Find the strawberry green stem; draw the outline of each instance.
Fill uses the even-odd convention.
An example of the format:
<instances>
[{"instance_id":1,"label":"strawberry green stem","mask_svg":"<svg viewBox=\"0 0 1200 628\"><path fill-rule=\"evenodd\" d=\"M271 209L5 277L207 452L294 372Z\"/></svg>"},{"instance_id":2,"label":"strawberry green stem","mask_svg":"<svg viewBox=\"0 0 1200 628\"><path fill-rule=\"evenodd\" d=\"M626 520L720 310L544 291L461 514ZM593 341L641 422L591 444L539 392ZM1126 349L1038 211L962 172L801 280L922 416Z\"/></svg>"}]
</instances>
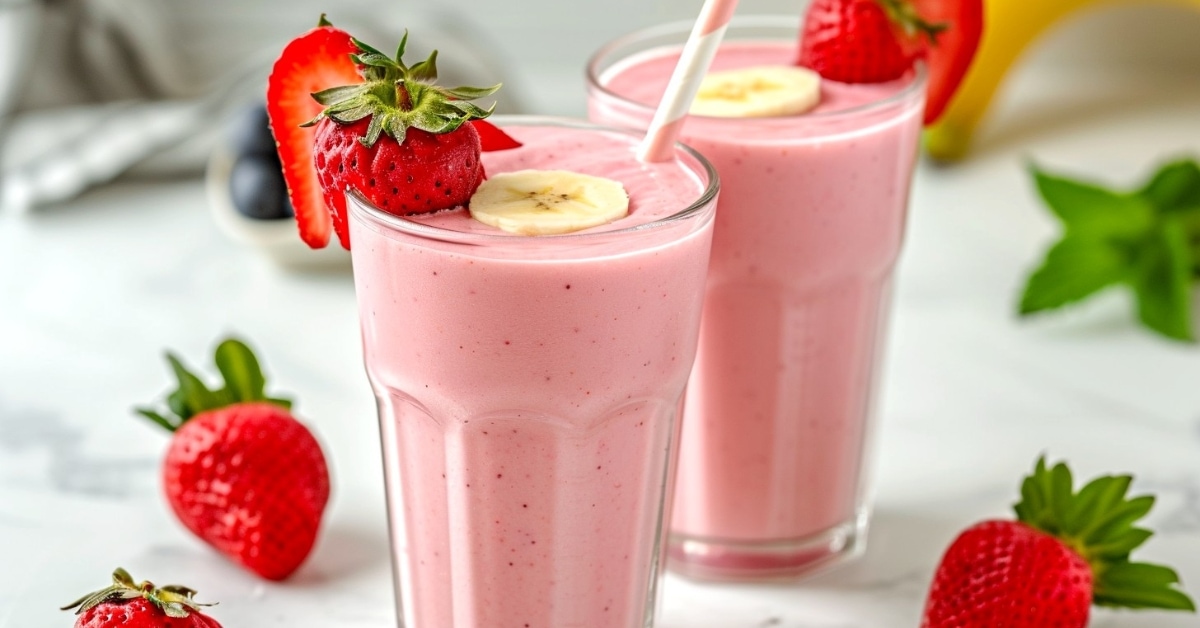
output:
<instances>
[{"instance_id":1,"label":"strawberry green stem","mask_svg":"<svg viewBox=\"0 0 1200 628\"><path fill-rule=\"evenodd\" d=\"M168 412L154 408L136 408L137 413L173 433L191 418L201 413L239 403L259 401L278 405L290 409L293 402L284 398L268 397L265 392L266 381L257 358L251 349L237 339L229 338L219 344L214 355L215 366L223 378L222 387L211 391L200 378L189 370L175 354L167 353L167 359L177 380L177 388L166 397Z\"/></svg>"},{"instance_id":2,"label":"strawberry green stem","mask_svg":"<svg viewBox=\"0 0 1200 628\"><path fill-rule=\"evenodd\" d=\"M335 87L313 94L313 98L324 107L320 115L301 126L312 126L326 118L340 124L351 124L369 117L370 122L365 136L359 141L370 148L384 133L402 144L408 128L414 128L436 134L453 132L468 121L487 118L495 106L483 109L470 101L491 95L500 88L499 84L489 87L463 87L448 88L437 85L437 50L432 51L428 58L411 66L406 65L402 59L409 39L406 31L393 58L356 39L351 40L360 52L351 57L358 67L363 83Z\"/></svg>"},{"instance_id":3,"label":"strawberry green stem","mask_svg":"<svg viewBox=\"0 0 1200 628\"><path fill-rule=\"evenodd\" d=\"M949 27L947 23L930 23L923 18L909 0L877 0L893 23L900 27L908 37L924 36L931 44L936 45L938 35Z\"/></svg>"},{"instance_id":4,"label":"strawberry green stem","mask_svg":"<svg viewBox=\"0 0 1200 628\"><path fill-rule=\"evenodd\" d=\"M1178 588L1179 578L1175 571L1165 566L1130 561L1131 552L1152 536L1152 531L1133 525L1151 511L1155 500L1153 496L1126 497L1133 476L1103 476L1092 480L1075 493L1071 472L1063 462L1047 469L1045 459L1040 458L1031 476L1026 477L1021 486L1021 500L1014 507L1019 521L1060 539L1088 562L1093 572L1093 603L1100 606L1196 611L1192 599Z\"/></svg>"},{"instance_id":5,"label":"strawberry green stem","mask_svg":"<svg viewBox=\"0 0 1200 628\"><path fill-rule=\"evenodd\" d=\"M75 615L79 615L102 603L127 601L140 598L145 598L163 611L169 618L187 618L192 611L199 611L201 607L214 605L198 603L193 598L196 592L190 588L178 585L170 585L159 587L148 581L136 583L127 571L118 567L112 574L112 585L101 590L90 593L59 610L67 610L76 609Z\"/></svg>"}]
</instances>

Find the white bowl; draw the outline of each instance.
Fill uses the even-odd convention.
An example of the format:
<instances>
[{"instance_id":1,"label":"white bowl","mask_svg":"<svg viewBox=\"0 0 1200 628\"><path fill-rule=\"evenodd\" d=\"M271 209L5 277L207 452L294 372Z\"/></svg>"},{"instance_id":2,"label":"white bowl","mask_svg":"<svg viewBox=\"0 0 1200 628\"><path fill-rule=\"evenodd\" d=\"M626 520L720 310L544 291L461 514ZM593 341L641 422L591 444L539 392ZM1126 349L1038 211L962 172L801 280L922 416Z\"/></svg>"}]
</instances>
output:
<instances>
[{"instance_id":1,"label":"white bowl","mask_svg":"<svg viewBox=\"0 0 1200 628\"><path fill-rule=\"evenodd\" d=\"M210 209L219 228L233 240L257 249L279 265L296 270L350 270L350 254L340 246L335 236L325 249L311 249L301 240L295 219L260 220L249 218L238 212L233 203L230 192L230 176L235 159L229 148L219 141L209 160L206 175L206 185Z\"/></svg>"}]
</instances>

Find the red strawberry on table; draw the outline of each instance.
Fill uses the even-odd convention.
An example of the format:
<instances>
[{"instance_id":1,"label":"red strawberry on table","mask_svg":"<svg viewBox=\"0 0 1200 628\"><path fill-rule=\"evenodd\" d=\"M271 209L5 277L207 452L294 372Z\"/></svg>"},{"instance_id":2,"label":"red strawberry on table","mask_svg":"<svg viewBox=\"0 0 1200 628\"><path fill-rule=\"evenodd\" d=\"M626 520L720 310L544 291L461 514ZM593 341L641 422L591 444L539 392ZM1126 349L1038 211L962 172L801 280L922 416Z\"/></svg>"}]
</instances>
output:
<instances>
[{"instance_id":1,"label":"red strawberry on table","mask_svg":"<svg viewBox=\"0 0 1200 628\"><path fill-rule=\"evenodd\" d=\"M147 581L136 583L125 569L118 568L113 574L113 582L111 586L87 595L60 610L77 609L75 628L222 628L218 622L204 614L199 607L212 605L194 602L195 590L177 585L158 587Z\"/></svg>"},{"instance_id":2,"label":"red strawberry on table","mask_svg":"<svg viewBox=\"0 0 1200 628\"><path fill-rule=\"evenodd\" d=\"M1195 611L1193 601L1178 588L1178 575L1168 567L1130 561L1130 553L1150 537L1151 531L1133 525L1149 512L1154 502L1153 496L1126 497L1132 476L1104 476L1093 480L1076 493L1069 468L1061 462L1048 470L1043 458L1021 486L1022 501L1015 505L1017 520L984 521L964 531L950 546L939 565L926 604L922 628L1081 628L1087 625L1091 606Z\"/></svg>"},{"instance_id":3,"label":"red strawberry on table","mask_svg":"<svg viewBox=\"0 0 1200 628\"><path fill-rule=\"evenodd\" d=\"M805 17L798 63L816 71L827 79L850 83L870 83L896 80L903 76L917 59L924 58L929 68L925 123L929 124L938 119L966 74L982 36L983 22L983 0L813 0Z\"/></svg>"},{"instance_id":4,"label":"red strawberry on table","mask_svg":"<svg viewBox=\"0 0 1200 628\"><path fill-rule=\"evenodd\" d=\"M354 188L379 209L402 215L446 209L465 204L484 177L480 151L514 148L520 144L483 119L492 113L469 102L492 94L501 86L448 88L437 85L436 50L426 59L409 67L402 59L407 40L406 33L394 59L328 24L323 15L319 27L288 44L273 69L268 87L268 110L302 237L313 249L326 246L331 224L344 248L350 248L345 192Z\"/></svg>"},{"instance_id":5,"label":"red strawberry on table","mask_svg":"<svg viewBox=\"0 0 1200 628\"><path fill-rule=\"evenodd\" d=\"M331 487L327 467L319 444L310 431L290 414L291 401L266 396L264 379L255 355L241 342L230 338L217 346L215 364L225 380L221 387L211 391L200 378L188 371L174 355L167 354L179 387L167 397L168 412L139 408L139 413L174 433L163 467L163 480L169 503L180 521L195 534L235 562L267 579L282 580L294 572L308 556L315 542Z\"/></svg>"}]
</instances>

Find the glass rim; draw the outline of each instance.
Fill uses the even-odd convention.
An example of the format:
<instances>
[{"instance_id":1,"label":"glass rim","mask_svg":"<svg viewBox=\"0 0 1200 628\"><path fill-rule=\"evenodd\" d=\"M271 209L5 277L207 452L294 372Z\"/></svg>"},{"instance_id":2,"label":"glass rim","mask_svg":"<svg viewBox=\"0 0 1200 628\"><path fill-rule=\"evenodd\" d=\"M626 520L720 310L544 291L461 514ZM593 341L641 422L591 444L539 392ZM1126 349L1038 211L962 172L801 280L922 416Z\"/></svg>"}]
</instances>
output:
<instances>
[{"instance_id":1,"label":"glass rim","mask_svg":"<svg viewBox=\"0 0 1200 628\"><path fill-rule=\"evenodd\" d=\"M694 25L693 21L681 20L659 24L627 33L609 41L589 57L585 70L585 79L588 88L597 90L605 97L653 116L656 107L624 96L609 89L601 80L600 62L624 47L658 37L677 34L684 35L683 42ZM852 117L884 109L902 102L923 91L928 79L928 71L925 62L918 60L914 66L911 80L901 90L882 99L839 110L782 116L766 116L753 118L758 121L767 122L805 118L825 121ZM801 23L800 17L780 14L758 14L733 17L729 25L730 30L743 27L752 28L788 28L797 33ZM688 114L692 118L715 124L734 121L743 123L748 119ZM605 70L615 66L653 47L620 57ZM738 41L736 37L724 41Z\"/></svg>"},{"instance_id":2,"label":"glass rim","mask_svg":"<svg viewBox=\"0 0 1200 628\"><path fill-rule=\"evenodd\" d=\"M589 240L608 238L621 234L653 231L692 217L713 204L720 187L719 176L714 166L699 152L681 142L675 142L676 154L681 152L698 161L708 179L703 191L683 209L667 216L648 222L613 230L530 236L512 234L463 232L413 221L405 217L384 212L368 200L357 190L352 188L346 191L348 212L354 212L380 227L427 239L460 244L487 245L511 244L531 240L566 244L575 243L584 244ZM593 130L620 134L640 139L643 135L641 131L592 123L567 117L511 114L489 117L499 126L546 126Z\"/></svg>"}]
</instances>

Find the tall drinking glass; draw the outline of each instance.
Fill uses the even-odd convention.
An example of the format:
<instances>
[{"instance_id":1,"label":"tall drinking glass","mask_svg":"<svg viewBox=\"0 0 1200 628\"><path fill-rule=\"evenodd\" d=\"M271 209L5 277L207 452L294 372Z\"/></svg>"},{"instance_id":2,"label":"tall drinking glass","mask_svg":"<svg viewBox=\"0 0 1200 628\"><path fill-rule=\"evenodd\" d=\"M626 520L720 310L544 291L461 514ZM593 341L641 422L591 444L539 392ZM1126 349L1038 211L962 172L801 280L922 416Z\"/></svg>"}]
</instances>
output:
<instances>
[{"instance_id":1,"label":"tall drinking glass","mask_svg":"<svg viewBox=\"0 0 1200 628\"><path fill-rule=\"evenodd\" d=\"M641 135L556 119L516 118L498 121L523 147L482 155L488 175L530 168L568 170L619 180L631 196L631 214L609 225L558 236L514 236L473 221L463 209L404 218L386 214L351 194L350 211L353 262L367 371L378 402L400 622L405 628L631 628L651 625L659 577L664 504L679 404L694 357L718 184L715 173L702 157L680 145L674 163L642 164L633 155Z\"/></svg>"},{"instance_id":2,"label":"tall drinking glass","mask_svg":"<svg viewBox=\"0 0 1200 628\"><path fill-rule=\"evenodd\" d=\"M682 140L709 158L721 175L723 191L716 223L697 360L687 391L669 555L674 569L698 577L755 578L797 575L861 551L868 515L867 472L872 410L893 270L900 248L923 111L925 76L920 66L903 79L884 84L852 85L824 81L819 106L805 115L769 118L688 118ZM688 34L688 24L661 26L618 39L597 52L588 66L589 114L593 121L645 129ZM795 18L754 17L733 20L712 69L795 64L799 26Z\"/></svg>"}]
</instances>

